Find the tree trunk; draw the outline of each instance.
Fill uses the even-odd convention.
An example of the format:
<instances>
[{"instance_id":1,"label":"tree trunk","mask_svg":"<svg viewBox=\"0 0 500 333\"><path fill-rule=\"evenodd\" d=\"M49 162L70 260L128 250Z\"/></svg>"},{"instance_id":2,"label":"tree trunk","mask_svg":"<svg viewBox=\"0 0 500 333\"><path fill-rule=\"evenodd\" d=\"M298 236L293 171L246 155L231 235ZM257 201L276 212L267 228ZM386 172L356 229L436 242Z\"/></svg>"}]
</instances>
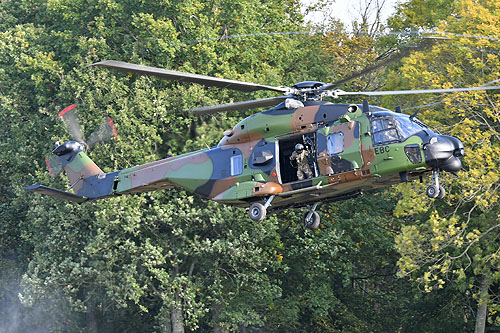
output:
<instances>
[{"instance_id":1,"label":"tree trunk","mask_svg":"<svg viewBox=\"0 0 500 333\"><path fill-rule=\"evenodd\" d=\"M479 302L478 307L476 319L475 329L475 333L484 333L485 331L487 315L487 305L489 297L488 291L490 282L489 279L489 273L485 273L481 281L480 292Z\"/></svg>"},{"instance_id":2,"label":"tree trunk","mask_svg":"<svg viewBox=\"0 0 500 333\"><path fill-rule=\"evenodd\" d=\"M88 302L87 306L87 310L86 315L88 331L91 333L98 333L98 323L96 311L96 305L92 297Z\"/></svg>"},{"instance_id":3,"label":"tree trunk","mask_svg":"<svg viewBox=\"0 0 500 333\"><path fill-rule=\"evenodd\" d=\"M175 304L176 305L172 306L171 313L171 315L172 333L184 333L184 328L182 312L181 302L178 291L176 291L175 294Z\"/></svg>"},{"instance_id":4,"label":"tree trunk","mask_svg":"<svg viewBox=\"0 0 500 333\"><path fill-rule=\"evenodd\" d=\"M163 330L160 332L165 333L172 333L171 315L170 311L165 317L165 319L163 323Z\"/></svg>"},{"instance_id":5,"label":"tree trunk","mask_svg":"<svg viewBox=\"0 0 500 333\"><path fill-rule=\"evenodd\" d=\"M179 291L176 289L174 296L174 303L170 310L171 332L174 333L184 333L184 327L182 311L182 304L181 299L179 295ZM172 278L175 278L179 273L179 265L175 264L171 273Z\"/></svg>"},{"instance_id":6,"label":"tree trunk","mask_svg":"<svg viewBox=\"0 0 500 333\"><path fill-rule=\"evenodd\" d=\"M216 304L213 306L212 315L212 319L215 323L213 329L213 333L226 333L229 331L221 326L220 326L219 322L218 322L221 311L221 304Z\"/></svg>"}]
</instances>

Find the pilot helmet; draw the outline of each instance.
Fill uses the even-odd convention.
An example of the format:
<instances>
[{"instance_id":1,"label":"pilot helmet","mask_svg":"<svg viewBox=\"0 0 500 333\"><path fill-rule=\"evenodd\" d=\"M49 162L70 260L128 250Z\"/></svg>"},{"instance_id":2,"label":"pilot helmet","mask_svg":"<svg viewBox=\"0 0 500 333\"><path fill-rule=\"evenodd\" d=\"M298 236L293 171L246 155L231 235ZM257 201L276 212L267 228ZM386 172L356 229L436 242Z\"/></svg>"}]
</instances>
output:
<instances>
[{"instance_id":1,"label":"pilot helmet","mask_svg":"<svg viewBox=\"0 0 500 333\"><path fill-rule=\"evenodd\" d=\"M295 149L298 153L302 152L304 148L303 144L299 143L295 145Z\"/></svg>"}]
</instances>

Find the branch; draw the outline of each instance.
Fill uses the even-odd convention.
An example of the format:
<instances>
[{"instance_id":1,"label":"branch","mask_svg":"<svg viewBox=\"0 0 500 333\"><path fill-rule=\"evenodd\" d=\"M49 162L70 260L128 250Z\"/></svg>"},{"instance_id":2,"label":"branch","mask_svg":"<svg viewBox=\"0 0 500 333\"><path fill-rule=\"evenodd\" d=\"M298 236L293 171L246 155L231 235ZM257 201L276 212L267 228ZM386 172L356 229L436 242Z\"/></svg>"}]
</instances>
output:
<instances>
[{"instance_id":1,"label":"branch","mask_svg":"<svg viewBox=\"0 0 500 333\"><path fill-rule=\"evenodd\" d=\"M465 255L473 244L477 242L482 238L488 234L490 232L496 228L500 227L500 224L498 224L491 227L479 237L471 242L469 244L465 250L459 255L455 257L450 257L449 259L453 260L458 259Z\"/></svg>"},{"instance_id":2,"label":"branch","mask_svg":"<svg viewBox=\"0 0 500 333\"><path fill-rule=\"evenodd\" d=\"M191 264L189 269L188 276L191 277L193 273L194 268L196 261L197 260L193 260Z\"/></svg>"}]
</instances>

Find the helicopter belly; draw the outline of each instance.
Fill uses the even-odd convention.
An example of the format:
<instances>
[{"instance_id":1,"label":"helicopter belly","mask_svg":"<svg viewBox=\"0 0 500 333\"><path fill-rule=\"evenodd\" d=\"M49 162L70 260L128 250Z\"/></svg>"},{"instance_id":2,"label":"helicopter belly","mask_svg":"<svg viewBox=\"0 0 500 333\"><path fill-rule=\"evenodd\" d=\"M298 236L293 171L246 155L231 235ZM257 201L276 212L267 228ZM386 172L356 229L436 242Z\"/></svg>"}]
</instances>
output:
<instances>
[{"instance_id":1,"label":"helicopter belly","mask_svg":"<svg viewBox=\"0 0 500 333\"><path fill-rule=\"evenodd\" d=\"M221 192L217 195L213 197L213 200L221 202L232 202L236 200L242 200L254 197L260 197L279 194L283 192L283 188L280 184L273 182L268 182L246 181L247 182L237 183L232 186Z\"/></svg>"},{"instance_id":2,"label":"helicopter belly","mask_svg":"<svg viewBox=\"0 0 500 333\"><path fill-rule=\"evenodd\" d=\"M352 197L353 194L360 194L363 188L364 190L367 179L360 179L346 183L338 183L328 184L324 186L319 186L318 188L314 188L309 191L298 192L292 193L287 196L279 196L273 201L272 208L275 209L283 209L289 207L301 207L315 202L336 201L344 200Z\"/></svg>"}]
</instances>

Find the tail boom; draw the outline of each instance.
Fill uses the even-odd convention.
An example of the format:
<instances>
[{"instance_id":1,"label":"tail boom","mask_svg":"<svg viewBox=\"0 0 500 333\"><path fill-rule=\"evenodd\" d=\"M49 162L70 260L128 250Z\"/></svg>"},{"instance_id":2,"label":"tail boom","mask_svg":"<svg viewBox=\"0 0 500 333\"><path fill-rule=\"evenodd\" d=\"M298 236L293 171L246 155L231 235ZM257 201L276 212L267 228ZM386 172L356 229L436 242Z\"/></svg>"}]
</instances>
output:
<instances>
[{"instance_id":1,"label":"tail boom","mask_svg":"<svg viewBox=\"0 0 500 333\"><path fill-rule=\"evenodd\" d=\"M130 168L108 173L104 173L88 156L83 145L74 142L63 144L53 152L58 155L71 184L66 192L40 185L28 186L24 189L79 203L118 195L138 193L160 190L177 187L193 192L209 181L213 172L213 164L205 151L199 151L148 163ZM75 192L70 194L69 190Z\"/></svg>"}]
</instances>

